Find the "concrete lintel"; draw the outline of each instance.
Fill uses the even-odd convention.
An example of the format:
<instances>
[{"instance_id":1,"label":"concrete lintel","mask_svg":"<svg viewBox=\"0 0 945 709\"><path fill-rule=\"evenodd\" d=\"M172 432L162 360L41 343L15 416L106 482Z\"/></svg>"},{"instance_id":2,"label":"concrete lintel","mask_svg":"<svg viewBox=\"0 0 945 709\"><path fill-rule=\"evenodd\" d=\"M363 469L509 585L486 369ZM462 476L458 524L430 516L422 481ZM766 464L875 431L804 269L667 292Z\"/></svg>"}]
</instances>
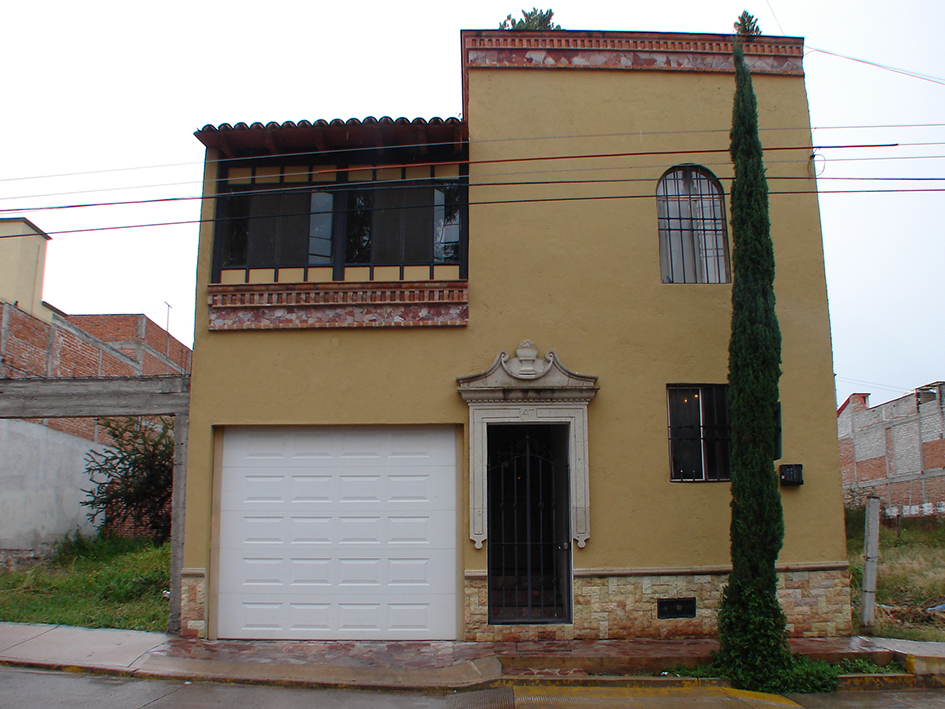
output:
<instances>
[{"instance_id":1,"label":"concrete lintel","mask_svg":"<svg viewBox=\"0 0 945 709\"><path fill-rule=\"evenodd\" d=\"M0 379L0 418L44 418L174 414L185 413L189 410L190 377L172 376L151 376L146 377L93 378L81 379Z\"/></svg>"}]
</instances>

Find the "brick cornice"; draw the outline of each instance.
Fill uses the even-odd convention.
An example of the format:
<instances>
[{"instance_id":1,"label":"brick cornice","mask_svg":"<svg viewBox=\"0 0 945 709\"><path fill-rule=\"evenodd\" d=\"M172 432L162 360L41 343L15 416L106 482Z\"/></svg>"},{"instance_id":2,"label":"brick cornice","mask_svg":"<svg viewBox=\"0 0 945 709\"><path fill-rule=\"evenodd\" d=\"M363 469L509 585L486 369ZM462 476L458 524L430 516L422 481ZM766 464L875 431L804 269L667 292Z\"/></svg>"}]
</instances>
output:
<instances>
[{"instance_id":1,"label":"brick cornice","mask_svg":"<svg viewBox=\"0 0 945 709\"><path fill-rule=\"evenodd\" d=\"M543 69L660 71L710 73L734 73L732 35L671 33L576 31L540 31L467 30L462 32L464 115L468 115L468 72L472 69ZM744 44L745 60L753 74L803 76L803 38L789 37L757 36Z\"/></svg>"}]
</instances>

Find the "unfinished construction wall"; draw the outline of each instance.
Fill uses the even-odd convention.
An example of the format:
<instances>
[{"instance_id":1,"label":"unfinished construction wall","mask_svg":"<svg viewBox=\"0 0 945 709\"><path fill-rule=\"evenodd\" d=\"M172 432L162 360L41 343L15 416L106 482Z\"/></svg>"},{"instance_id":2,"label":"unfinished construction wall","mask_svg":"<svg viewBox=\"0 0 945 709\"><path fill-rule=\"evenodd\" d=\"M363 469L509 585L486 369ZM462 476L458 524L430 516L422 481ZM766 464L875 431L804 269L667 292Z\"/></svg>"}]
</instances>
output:
<instances>
[{"instance_id":1,"label":"unfinished construction wall","mask_svg":"<svg viewBox=\"0 0 945 709\"><path fill-rule=\"evenodd\" d=\"M942 382L936 382L917 389L912 394L870 408L868 394L852 394L838 411L838 434L843 485L848 501L858 502L867 495L876 495L880 497L887 516L926 516L945 513L945 406Z\"/></svg>"},{"instance_id":2,"label":"unfinished construction wall","mask_svg":"<svg viewBox=\"0 0 945 709\"><path fill-rule=\"evenodd\" d=\"M90 534L94 528L87 518L88 509L80 504L91 485L85 470L85 457L90 450L102 450L102 445L25 421L0 419L0 502L0 559L12 550L38 551L77 529Z\"/></svg>"}]
</instances>

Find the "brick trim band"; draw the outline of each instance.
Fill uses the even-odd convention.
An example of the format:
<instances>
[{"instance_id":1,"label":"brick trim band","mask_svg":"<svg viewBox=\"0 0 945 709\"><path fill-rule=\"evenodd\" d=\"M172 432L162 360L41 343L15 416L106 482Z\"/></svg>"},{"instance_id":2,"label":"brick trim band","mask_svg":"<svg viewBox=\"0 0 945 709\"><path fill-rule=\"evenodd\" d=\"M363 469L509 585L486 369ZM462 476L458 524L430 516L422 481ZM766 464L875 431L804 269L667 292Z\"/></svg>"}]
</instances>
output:
<instances>
[{"instance_id":1,"label":"brick trim band","mask_svg":"<svg viewBox=\"0 0 945 709\"><path fill-rule=\"evenodd\" d=\"M466 326L468 322L468 287L466 282L399 282L271 284L209 285L208 289L209 329L214 331L364 327Z\"/></svg>"}]
</instances>

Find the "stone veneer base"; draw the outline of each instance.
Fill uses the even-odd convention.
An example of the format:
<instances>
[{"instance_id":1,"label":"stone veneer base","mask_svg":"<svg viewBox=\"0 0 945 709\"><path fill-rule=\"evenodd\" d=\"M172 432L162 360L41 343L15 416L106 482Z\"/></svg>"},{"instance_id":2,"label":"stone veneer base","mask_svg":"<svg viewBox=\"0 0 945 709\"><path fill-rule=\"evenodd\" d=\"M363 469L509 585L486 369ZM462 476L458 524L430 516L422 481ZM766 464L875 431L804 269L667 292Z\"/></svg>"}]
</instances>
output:
<instances>
[{"instance_id":1,"label":"stone veneer base","mask_svg":"<svg viewBox=\"0 0 945 709\"><path fill-rule=\"evenodd\" d=\"M208 632L206 620L206 580L205 569L182 569L181 616L180 631L181 637L208 637Z\"/></svg>"},{"instance_id":2,"label":"stone veneer base","mask_svg":"<svg viewBox=\"0 0 945 709\"><path fill-rule=\"evenodd\" d=\"M722 590L727 580L727 572L683 573L661 570L659 574L588 575L579 571L574 578L574 616L572 624L489 625L487 621L487 581L483 574L465 578L465 641L512 642L549 640L702 638L716 636L716 615ZM778 596L788 620L787 633L792 637L822 637L843 636L852 634L850 576L846 568L804 569L779 570ZM182 573L181 632L182 637L209 637L206 616L206 578L204 569L184 569ZM657 619L657 598L696 598L696 618Z\"/></svg>"},{"instance_id":3,"label":"stone veneer base","mask_svg":"<svg viewBox=\"0 0 945 709\"><path fill-rule=\"evenodd\" d=\"M655 575L577 575L574 579L574 611L572 624L488 625L487 582L484 576L467 577L465 581L465 641L508 642L589 639L654 639L714 637L716 633L716 617L722 590L728 579L728 572L696 573L674 573L668 571ZM844 568L779 571L778 596L788 620L787 633L792 637L824 637L849 635L852 631L850 585L849 572ZM696 598L696 618L657 619L657 598Z\"/></svg>"}]
</instances>

